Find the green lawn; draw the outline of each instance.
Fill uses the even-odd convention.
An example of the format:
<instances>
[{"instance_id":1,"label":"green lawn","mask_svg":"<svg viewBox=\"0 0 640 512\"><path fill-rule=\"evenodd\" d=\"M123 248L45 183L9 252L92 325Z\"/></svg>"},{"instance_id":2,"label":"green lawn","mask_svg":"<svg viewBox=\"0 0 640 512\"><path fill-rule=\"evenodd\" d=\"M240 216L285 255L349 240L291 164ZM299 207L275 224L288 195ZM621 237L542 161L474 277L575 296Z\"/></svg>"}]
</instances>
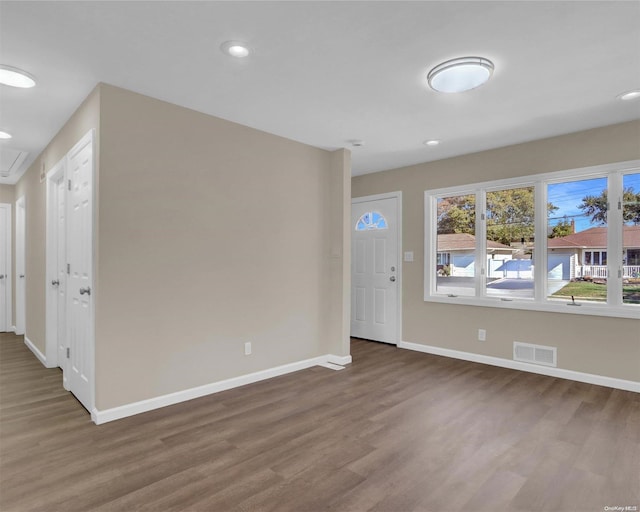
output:
<instances>
[{"instance_id":1,"label":"green lawn","mask_svg":"<svg viewBox=\"0 0 640 512\"><path fill-rule=\"evenodd\" d=\"M556 297L569 297L573 296L577 300L606 301L607 295L607 286L604 284L596 284L591 282L581 281L571 282L552 295ZM623 295L625 303L640 303L640 283L635 283L623 285Z\"/></svg>"}]
</instances>

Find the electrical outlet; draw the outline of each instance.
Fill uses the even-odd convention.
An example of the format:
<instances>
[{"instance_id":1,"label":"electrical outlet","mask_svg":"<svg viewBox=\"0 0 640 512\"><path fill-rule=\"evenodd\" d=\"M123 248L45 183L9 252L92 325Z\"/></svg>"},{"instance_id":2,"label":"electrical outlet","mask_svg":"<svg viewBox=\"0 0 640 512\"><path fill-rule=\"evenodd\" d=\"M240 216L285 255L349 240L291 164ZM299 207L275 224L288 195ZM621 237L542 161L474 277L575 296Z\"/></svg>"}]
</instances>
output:
<instances>
[{"instance_id":1,"label":"electrical outlet","mask_svg":"<svg viewBox=\"0 0 640 512\"><path fill-rule=\"evenodd\" d=\"M478 341L486 341L486 330L484 329L479 329L478 332Z\"/></svg>"},{"instance_id":2,"label":"electrical outlet","mask_svg":"<svg viewBox=\"0 0 640 512\"><path fill-rule=\"evenodd\" d=\"M246 342L244 345L244 351L245 355L251 355L252 351L252 346L251 342Z\"/></svg>"}]
</instances>

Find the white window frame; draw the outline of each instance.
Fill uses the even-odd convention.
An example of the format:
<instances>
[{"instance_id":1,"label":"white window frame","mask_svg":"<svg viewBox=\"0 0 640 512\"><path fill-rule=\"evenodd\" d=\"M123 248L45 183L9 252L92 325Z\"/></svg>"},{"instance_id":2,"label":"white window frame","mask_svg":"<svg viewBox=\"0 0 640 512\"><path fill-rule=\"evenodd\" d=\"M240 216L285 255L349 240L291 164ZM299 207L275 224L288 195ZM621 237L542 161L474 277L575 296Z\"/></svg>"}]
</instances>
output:
<instances>
[{"instance_id":1,"label":"white window frame","mask_svg":"<svg viewBox=\"0 0 640 512\"><path fill-rule=\"evenodd\" d=\"M623 224L622 211L614 206L622 200L624 174L640 172L640 159L623 162L554 172L425 191L424 260L424 300L430 302L514 309L519 309L640 319L640 304L623 304L622 293ZM547 186L554 183L608 177L608 195L611 206L607 214L607 249L607 263L609 278L607 284L607 303L579 302L579 307L570 306L568 301L547 298ZM536 268L534 276L534 298L519 298L488 296L485 289L486 273L486 258L482 257L486 250L486 224L484 217L486 206L486 192L525 186L535 186L535 242ZM463 195L476 194L476 259L475 284L476 294L472 296L452 296L436 293L437 243L437 198Z\"/></svg>"},{"instance_id":2,"label":"white window frame","mask_svg":"<svg viewBox=\"0 0 640 512\"><path fill-rule=\"evenodd\" d=\"M445 251L438 251L437 254L436 259L437 265L448 266L450 265L451 257L451 252ZM446 262L445 264L443 261L444 259Z\"/></svg>"},{"instance_id":3,"label":"white window frame","mask_svg":"<svg viewBox=\"0 0 640 512\"><path fill-rule=\"evenodd\" d=\"M582 265L603 266L607 266L602 264L603 259L606 259L608 262L608 257L603 258L603 254L608 256L606 249L582 249ZM598 262L597 264L593 262L597 253L598 257ZM588 263L586 262L587 258L587 254L589 254L589 259L592 260Z\"/></svg>"}]
</instances>

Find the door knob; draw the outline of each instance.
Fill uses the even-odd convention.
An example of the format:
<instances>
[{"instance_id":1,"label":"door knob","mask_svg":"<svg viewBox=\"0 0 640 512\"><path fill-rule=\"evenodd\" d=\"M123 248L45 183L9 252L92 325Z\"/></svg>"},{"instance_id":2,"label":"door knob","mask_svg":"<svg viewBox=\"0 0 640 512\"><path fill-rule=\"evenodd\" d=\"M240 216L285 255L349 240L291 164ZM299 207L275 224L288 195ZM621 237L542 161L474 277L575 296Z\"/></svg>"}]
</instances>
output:
<instances>
[{"instance_id":1,"label":"door knob","mask_svg":"<svg viewBox=\"0 0 640 512\"><path fill-rule=\"evenodd\" d=\"M396 281L396 277L395 276L391 276L390 279L391 282L395 282Z\"/></svg>"},{"instance_id":2,"label":"door knob","mask_svg":"<svg viewBox=\"0 0 640 512\"><path fill-rule=\"evenodd\" d=\"M60 284L59 280L52 280L51 283L54 286L56 286Z\"/></svg>"},{"instance_id":3,"label":"door knob","mask_svg":"<svg viewBox=\"0 0 640 512\"><path fill-rule=\"evenodd\" d=\"M89 295L91 294L91 290L90 287L85 287L87 288L80 288L79 292L81 296L85 294Z\"/></svg>"},{"instance_id":4,"label":"door knob","mask_svg":"<svg viewBox=\"0 0 640 512\"><path fill-rule=\"evenodd\" d=\"M4 279L5 276L2 274L0 274L0 279Z\"/></svg>"},{"instance_id":5,"label":"door knob","mask_svg":"<svg viewBox=\"0 0 640 512\"><path fill-rule=\"evenodd\" d=\"M19 278L24 278L25 277L23 273L22 275L19 275Z\"/></svg>"}]
</instances>

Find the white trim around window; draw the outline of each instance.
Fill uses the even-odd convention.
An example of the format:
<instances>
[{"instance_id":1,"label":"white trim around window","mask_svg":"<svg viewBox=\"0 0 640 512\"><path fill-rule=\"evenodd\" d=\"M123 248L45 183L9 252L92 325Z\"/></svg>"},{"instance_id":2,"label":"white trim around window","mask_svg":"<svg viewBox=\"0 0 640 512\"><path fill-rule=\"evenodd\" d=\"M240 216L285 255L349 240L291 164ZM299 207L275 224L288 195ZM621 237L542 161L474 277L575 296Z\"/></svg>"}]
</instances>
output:
<instances>
[{"instance_id":1,"label":"white trim around window","mask_svg":"<svg viewBox=\"0 0 640 512\"><path fill-rule=\"evenodd\" d=\"M614 206L622 201L624 175L640 173L640 160L635 160L591 167L555 172L425 191L424 274L424 301L512 309L521 309L562 313L630 318L640 318L640 305L623 303L622 293L623 229L622 210ZM607 249L607 261L608 273L606 302L564 300L547 298L547 239L548 228L547 211L547 187L553 184L576 180L586 180L595 178L607 178L608 199L611 206L607 211ZM487 192L531 186L535 187L535 220L534 255L544 255L535 259L534 292L532 298L516 297L497 297L486 293L486 227L484 219ZM462 196L474 193L476 200L475 212L476 262L474 295L455 295L436 292L438 239L437 233L438 219L437 208L438 198Z\"/></svg>"}]
</instances>

